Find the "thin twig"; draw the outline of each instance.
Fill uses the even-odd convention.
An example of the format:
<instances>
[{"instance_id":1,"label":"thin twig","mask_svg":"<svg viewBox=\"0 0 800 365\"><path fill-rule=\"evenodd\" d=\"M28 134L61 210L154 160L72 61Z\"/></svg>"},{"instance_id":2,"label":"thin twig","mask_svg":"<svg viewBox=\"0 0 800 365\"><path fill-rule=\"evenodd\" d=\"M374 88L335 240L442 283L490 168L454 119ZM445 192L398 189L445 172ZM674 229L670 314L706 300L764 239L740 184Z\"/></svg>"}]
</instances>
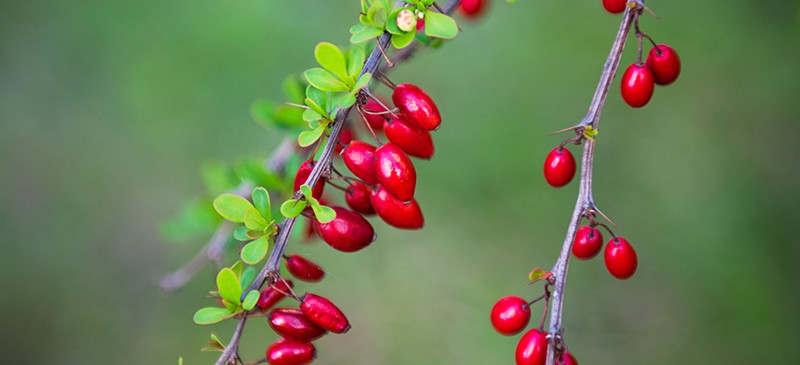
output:
<instances>
[{"instance_id":1,"label":"thin twig","mask_svg":"<svg viewBox=\"0 0 800 365\"><path fill-rule=\"evenodd\" d=\"M546 365L554 365L556 358L556 349L561 347L560 341L562 330L562 316L564 292L568 269L571 247L574 240L576 231L584 212L588 209L596 209L592 194L592 175L595 140L585 140L584 145L582 159L579 194L567 231L559 258L551 271L554 275L555 279L554 291L552 297L552 306L548 333L550 334L552 343L548 348ZM634 8L627 8L625 12L609 55L605 63L601 77L587 114L579 125L584 127L591 126L597 130L601 113L612 81L618 69L624 47L635 15L641 11L641 6Z\"/></svg>"}]
</instances>

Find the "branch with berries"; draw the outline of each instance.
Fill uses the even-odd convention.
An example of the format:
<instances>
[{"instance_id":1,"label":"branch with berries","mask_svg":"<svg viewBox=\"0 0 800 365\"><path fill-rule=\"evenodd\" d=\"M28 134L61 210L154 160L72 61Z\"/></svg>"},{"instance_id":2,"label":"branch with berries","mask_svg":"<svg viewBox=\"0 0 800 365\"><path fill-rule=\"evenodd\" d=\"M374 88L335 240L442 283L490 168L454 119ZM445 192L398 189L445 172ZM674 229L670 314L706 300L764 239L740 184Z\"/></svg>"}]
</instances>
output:
<instances>
[{"instance_id":1,"label":"branch with berries","mask_svg":"<svg viewBox=\"0 0 800 365\"><path fill-rule=\"evenodd\" d=\"M578 364L566 344L562 322L564 297L570 254L579 259L586 260L595 257L603 247L603 235L598 227L606 230L613 237L605 246L604 259L608 271L617 279L627 279L633 276L638 266L638 258L633 246L624 238L614 234L608 225L598 220L603 219L609 224L616 226L596 205L592 191L594 153L600 118L612 81L616 75L630 30L634 27L638 45L638 59L628 67L621 79L621 96L626 103L635 108L645 106L652 97L655 85L668 85L676 80L680 72L680 60L676 52L669 46L657 43L639 29L639 16L647 9L641 0L603 0L604 9L613 14L624 13L620 26L608 57L605 62L601 78L587 113L580 123L556 133L574 132L576 136L566 139L550 152L545 160L543 171L546 181L553 187L565 187L574 177L577 168L575 158L565 146L570 143L583 146L578 197L557 262L549 272L536 268L529 275L530 283L544 282L543 294L531 302L515 295L502 298L493 306L490 316L494 328L503 335L515 335L527 328L530 321L531 306L540 300L544 302L541 319L537 327L529 330L519 340L515 355L517 365L529 365ZM645 62L641 61L643 39L649 40L653 46ZM548 309L550 313L549 326L545 332ZM579 226L584 219L588 220L588 226Z\"/></svg>"}]
</instances>

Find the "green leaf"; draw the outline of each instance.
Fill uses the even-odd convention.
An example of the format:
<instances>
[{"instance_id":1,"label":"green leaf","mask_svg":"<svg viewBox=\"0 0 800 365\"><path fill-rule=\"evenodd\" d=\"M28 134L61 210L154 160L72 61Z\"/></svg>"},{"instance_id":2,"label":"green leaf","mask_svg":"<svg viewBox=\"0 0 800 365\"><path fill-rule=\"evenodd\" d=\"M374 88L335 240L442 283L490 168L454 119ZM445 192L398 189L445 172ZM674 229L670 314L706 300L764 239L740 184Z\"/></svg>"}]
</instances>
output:
<instances>
[{"instance_id":1,"label":"green leaf","mask_svg":"<svg viewBox=\"0 0 800 365\"><path fill-rule=\"evenodd\" d=\"M316 122L323 118L319 113L311 109L308 109L304 111L303 115L303 119L308 122ZM315 126L311 128L316 128L316 126Z\"/></svg>"},{"instance_id":2,"label":"green leaf","mask_svg":"<svg viewBox=\"0 0 800 365\"><path fill-rule=\"evenodd\" d=\"M265 236L265 231L269 231L271 227L271 225L274 225L274 221L271 221L269 226L264 229L266 230L253 230L249 230L246 232L246 236L248 240L252 240L260 238L264 236Z\"/></svg>"},{"instance_id":3,"label":"green leaf","mask_svg":"<svg viewBox=\"0 0 800 365\"><path fill-rule=\"evenodd\" d=\"M365 60L365 53L363 47L354 44L349 52L348 57L348 74L353 78L358 78L363 68Z\"/></svg>"},{"instance_id":4,"label":"green leaf","mask_svg":"<svg viewBox=\"0 0 800 365\"><path fill-rule=\"evenodd\" d=\"M244 223L246 227L252 230L262 230L266 228L267 222L261 215L261 213L257 209L253 208L246 211L244 219Z\"/></svg>"},{"instance_id":5,"label":"green leaf","mask_svg":"<svg viewBox=\"0 0 800 365\"><path fill-rule=\"evenodd\" d=\"M302 194L307 198L305 199L313 199L312 190L308 184L303 184L300 186L300 190Z\"/></svg>"},{"instance_id":6,"label":"green leaf","mask_svg":"<svg viewBox=\"0 0 800 365\"><path fill-rule=\"evenodd\" d=\"M211 324L219 322L225 319L232 314L226 308L214 307L206 307L198 310L194 315L193 320L196 324L203 325Z\"/></svg>"},{"instance_id":7,"label":"green leaf","mask_svg":"<svg viewBox=\"0 0 800 365\"><path fill-rule=\"evenodd\" d=\"M252 201L255 208L259 211L261 216L267 221L272 221L271 210L271 206L270 197L268 191L263 187L256 187L252 193Z\"/></svg>"},{"instance_id":8,"label":"green leaf","mask_svg":"<svg viewBox=\"0 0 800 365\"><path fill-rule=\"evenodd\" d=\"M241 227L236 228L233 233L233 237L238 241L248 241L252 239L253 238L248 237L247 233L250 229L244 226L239 226Z\"/></svg>"},{"instance_id":9,"label":"green leaf","mask_svg":"<svg viewBox=\"0 0 800 365\"><path fill-rule=\"evenodd\" d=\"M383 29L385 27L389 11L388 3L384 1L374 1L367 13L367 17L372 24L377 28Z\"/></svg>"},{"instance_id":10,"label":"green leaf","mask_svg":"<svg viewBox=\"0 0 800 365\"><path fill-rule=\"evenodd\" d=\"M288 218L293 218L299 216L305 208L307 204L306 201L302 200L290 199L283 203L280 208L281 214Z\"/></svg>"},{"instance_id":11,"label":"green leaf","mask_svg":"<svg viewBox=\"0 0 800 365\"><path fill-rule=\"evenodd\" d=\"M216 280L219 295L224 299L236 305L241 305L240 298L242 291L239 279L232 269L228 268L223 268L218 274Z\"/></svg>"},{"instance_id":12,"label":"green leaf","mask_svg":"<svg viewBox=\"0 0 800 365\"><path fill-rule=\"evenodd\" d=\"M427 36L447 39L453 39L458 33L458 26L454 19L445 14L432 11L427 11L425 14L425 25L424 29Z\"/></svg>"},{"instance_id":13,"label":"green leaf","mask_svg":"<svg viewBox=\"0 0 800 365\"><path fill-rule=\"evenodd\" d=\"M344 83L331 73L321 68L311 68L303 73L311 85L318 89L323 91L338 92L348 91L350 90L349 86Z\"/></svg>"},{"instance_id":14,"label":"green leaf","mask_svg":"<svg viewBox=\"0 0 800 365\"><path fill-rule=\"evenodd\" d=\"M550 272L545 271L539 268L534 268L529 274L529 280L533 283L543 279L547 279L553 276L554 275Z\"/></svg>"},{"instance_id":15,"label":"green leaf","mask_svg":"<svg viewBox=\"0 0 800 365\"><path fill-rule=\"evenodd\" d=\"M391 39L392 43L395 48L400 49L404 48L410 44L414 39L416 31L412 31L403 34L397 35L392 35ZM427 29L427 24L426 27Z\"/></svg>"},{"instance_id":16,"label":"green leaf","mask_svg":"<svg viewBox=\"0 0 800 365\"><path fill-rule=\"evenodd\" d=\"M243 265L241 261L238 261L234 263L230 268L238 279L241 275L243 270Z\"/></svg>"},{"instance_id":17,"label":"green leaf","mask_svg":"<svg viewBox=\"0 0 800 365\"><path fill-rule=\"evenodd\" d=\"M425 7L428 7L432 5L435 1L436 0L422 0L418 1Z\"/></svg>"},{"instance_id":18,"label":"green leaf","mask_svg":"<svg viewBox=\"0 0 800 365\"><path fill-rule=\"evenodd\" d=\"M247 266L249 267L245 268L241 276L240 277L240 283L243 291L247 289L252 283L256 275L256 271L254 267L252 266Z\"/></svg>"},{"instance_id":19,"label":"green leaf","mask_svg":"<svg viewBox=\"0 0 800 365\"><path fill-rule=\"evenodd\" d=\"M321 125L309 131L302 131L298 136L298 144L302 147L306 147L310 146L316 142L322 135L326 127Z\"/></svg>"},{"instance_id":20,"label":"green leaf","mask_svg":"<svg viewBox=\"0 0 800 365\"><path fill-rule=\"evenodd\" d=\"M313 87L314 86L309 85L306 89L306 105L321 113L322 114L327 116L327 111L326 107L328 102L327 97L327 93Z\"/></svg>"},{"instance_id":21,"label":"green leaf","mask_svg":"<svg viewBox=\"0 0 800 365\"><path fill-rule=\"evenodd\" d=\"M399 7L391 12L388 16L386 21L386 25L385 30L394 35L402 35L406 33L400 29L397 25L397 18L399 13L403 10L408 8L403 7ZM427 25L427 20L426 23Z\"/></svg>"},{"instance_id":22,"label":"green leaf","mask_svg":"<svg viewBox=\"0 0 800 365\"><path fill-rule=\"evenodd\" d=\"M243 301L243 308L248 311L253 309L257 303L259 298L260 294L258 290L252 290L248 292Z\"/></svg>"},{"instance_id":23,"label":"green leaf","mask_svg":"<svg viewBox=\"0 0 800 365\"><path fill-rule=\"evenodd\" d=\"M354 93L350 93L342 94L337 94L334 98L333 105L334 103L335 108L339 108L343 109L348 108L354 104L355 104L356 100Z\"/></svg>"},{"instance_id":24,"label":"green leaf","mask_svg":"<svg viewBox=\"0 0 800 365\"><path fill-rule=\"evenodd\" d=\"M254 265L258 264L262 260L263 260L267 253L269 245L269 239L265 236L247 243L242 249L240 255L242 260L249 265Z\"/></svg>"},{"instance_id":25,"label":"green leaf","mask_svg":"<svg viewBox=\"0 0 800 365\"><path fill-rule=\"evenodd\" d=\"M356 94L362 89L368 85L371 80L372 74L370 73L366 73L360 76L352 91L351 90L351 94Z\"/></svg>"},{"instance_id":26,"label":"green leaf","mask_svg":"<svg viewBox=\"0 0 800 365\"><path fill-rule=\"evenodd\" d=\"M322 205L315 199L311 205L313 211L317 220L321 223L328 223L334 220L336 216L335 210L330 207Z\"/></svg>"},{"instance_id":27,"label":"green leaf","mask_svg":"<svg viewBox=\"0 0 800 365\"><path fill-rule=\"evenodd\" d=\"M317 61L322 67L339 77L339 79L347 81L349 79L345 57L339 48L332 44L327 42L320 42L315 49L315 57Z\"/></svg>"},{"instance_id":28,"label":"green leaf","mask_svg":"<svg viewBox=\"0 0 800 365\"><path fill-rule=\"evenodd\" d=\"M224 218L230 221L238 223L244 222L244 216L248 209L254 208L250 202L243 198L237 195L229 193L225 193L220 195L214 200L213 205L216 211Z\"/></svg>"},{"instance_id":29,"label":"green leaf","mask_svg":"<svg viewBox=\"0 0 800 365\"><path fill-rule=\"evenodd\" d=\"M350 28L351 35L350 40L351 43L360 43L366 41L371 40L378 37L383 33L383 29L377 28L369 24L359 24Z\"/></svg>"}]
</instances>

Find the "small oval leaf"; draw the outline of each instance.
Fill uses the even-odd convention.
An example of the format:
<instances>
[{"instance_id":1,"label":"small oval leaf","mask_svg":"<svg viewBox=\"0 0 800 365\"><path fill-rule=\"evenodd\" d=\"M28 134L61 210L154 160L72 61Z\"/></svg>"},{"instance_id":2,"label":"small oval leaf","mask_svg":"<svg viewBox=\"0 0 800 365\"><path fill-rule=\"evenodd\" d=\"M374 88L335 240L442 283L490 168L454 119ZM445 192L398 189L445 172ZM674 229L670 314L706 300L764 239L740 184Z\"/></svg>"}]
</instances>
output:
<instances>
[{"instance_id":1,"label":"small oval leaf","mask_svg":"<svg viewBox=\"0 0 800 365\"><path fill-rule=\"evenodd\" d=\"M339 48L332 44L327 42L320 42L315 49L315 57L317 61L321 66L343 80L347 80L348 76L345 57Z\"/></svg>"},{"instance_id":2,"label":"small oval leaf","mask_svg":"<svg viewBox=\"0 0 800 365\"><path fill-rule=\"evenodd\" d=\"M283 203L280 209L281 213L287 218L292 218L296 217L305 209L306 205L306 201L302 200L290 199Z\"/></svg>"},{"instance_id":3,"label":"small oval leaf","mask_svg":"<svg viewBox=\"0 0 800 365\"><path fill-rule=\"evenodd\" d=\"M243 247L240 254L242 261L249 265L255 265L264 259L266 255L268 250L269 244L268 238L264 236L248 243Z\"/></svg>"},{"instance_id":4,"label":"small oval leaf","mask_svg":"<svg viewBox=\"0 0 800 365\"><path fill-rule=\"evenodd\" d=\"M238 223L242 223L244 220L245 213L250 209L254 208L252 204L247 200L237 195L229 193L223 193L214 200L213 205L216 211L224 218L230 221Z\"/></svg>"},{"instance_id":5,"label":"small oval leaf","mask_svg":"<svg viewBox=\"0 0 800 365\"><path fill-rule=\"evenodd\" d=\"M232 269L228 268L223 268L218 274L216 279L218 294L224 299L236 305L240 305L241 303L240 298L242 291L239 279Z\"/></svg>"},{"instance_id":6,"label":"small oval leaf","mask_svg":"<svg viewBox=\"0 0 800 365\"><path fill-rule=\"evenodd\" d=\"M205 307L200 309L195 313L193 317L193 321L197 324L204 325L216 323L225 319L232 314L226 308L214 307Z\"/></svg>"},{"instance_id":7,"label":"small oval leaf","mask_svg":"<svg viewBox=\"0 0 800 365\"><path fill-rule=\"evenodd\" d=\"M253 309L257 303L259 298L260 294L258 290L252 290L248 292L243 301L243 308L248 311Z\"/></svg>"}]
</instances>

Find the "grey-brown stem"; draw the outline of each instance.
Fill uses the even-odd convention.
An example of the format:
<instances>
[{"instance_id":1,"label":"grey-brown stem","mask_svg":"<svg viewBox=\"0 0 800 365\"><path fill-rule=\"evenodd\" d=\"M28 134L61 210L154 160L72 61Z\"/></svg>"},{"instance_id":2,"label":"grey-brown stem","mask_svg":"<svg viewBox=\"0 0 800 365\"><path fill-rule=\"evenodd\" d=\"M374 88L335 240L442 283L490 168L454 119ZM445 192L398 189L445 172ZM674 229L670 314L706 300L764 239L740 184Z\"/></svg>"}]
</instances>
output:
<instances>
[{"instance_id":1,"label":"grey-brown stem","mask_svg":"<svg viewBox=\"0 0 800 365\"><path fill-rule=\"evenodd\" d=\"M548 332L553 337L551 344L558 342L562 332L562 316L564 293L568 270L571 247L574 240L576 231L583 215L590 208L594 208L594 202L592 194L592 175L595 141L587 138L584 143L581 166L579 193L558 260L551 271L554 275L556 281L553 294L549 327ZM635 13L641 11L640 7L626 9L610 53L604 65L602 75L586 116L579 125L583 127L591 126L597 130L601 113L612 81L616 74ZM556 353L554 346L549 346L546 365L555 365Z\"/></svg>"}]
</instances>

